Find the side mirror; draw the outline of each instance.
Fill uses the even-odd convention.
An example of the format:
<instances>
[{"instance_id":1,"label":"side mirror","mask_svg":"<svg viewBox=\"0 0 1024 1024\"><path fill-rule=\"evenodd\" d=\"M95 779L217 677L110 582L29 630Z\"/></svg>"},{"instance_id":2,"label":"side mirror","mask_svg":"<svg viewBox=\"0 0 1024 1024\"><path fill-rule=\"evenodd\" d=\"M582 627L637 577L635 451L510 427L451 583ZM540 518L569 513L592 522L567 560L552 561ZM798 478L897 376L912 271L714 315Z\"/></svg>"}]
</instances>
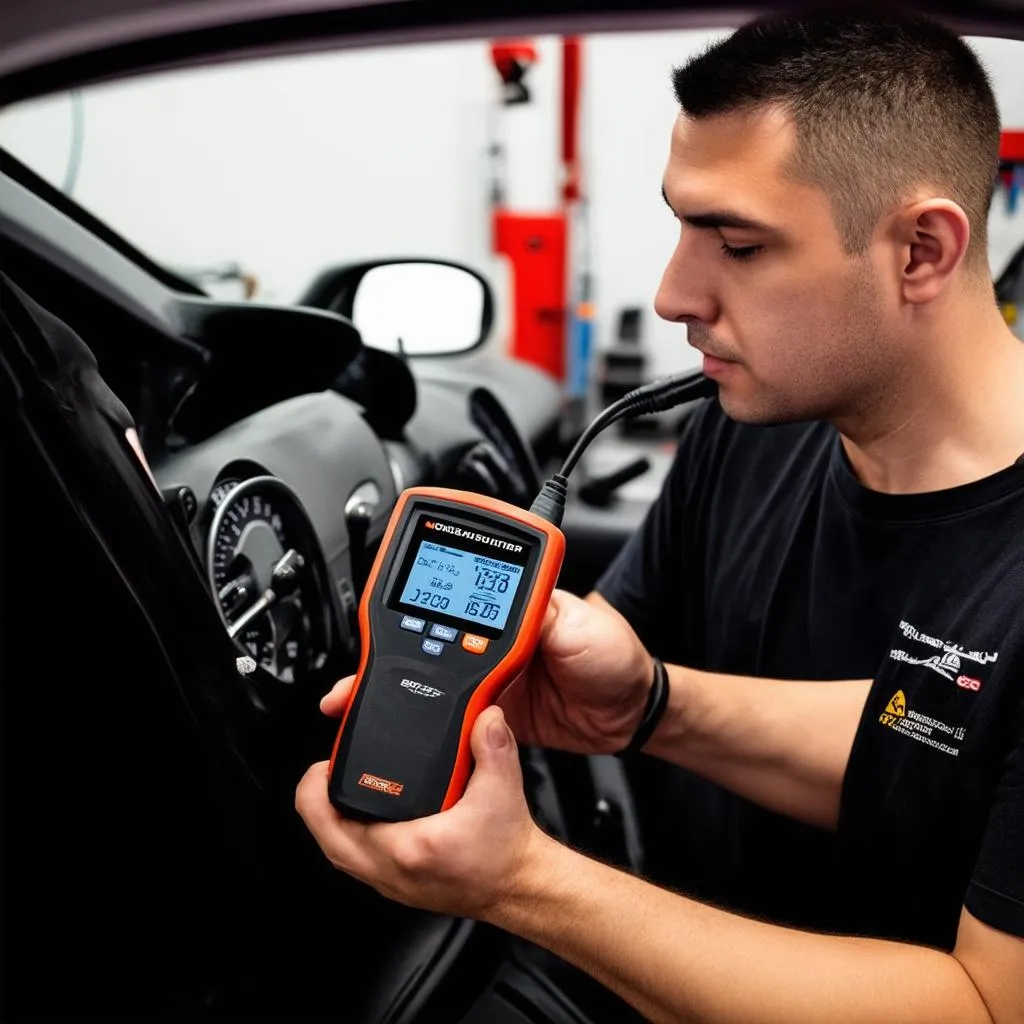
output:
<instances>
[{"instance_id":1,"label":"side mirror","mask_svg":"<svg viewBox=\"0 0 1024 1024\"><path fill-rule=\"evenodd\" d=\"M393 353L411 356L444 356L466 352L482 344L492 327L494 306L492 292L484 278L470 268L449 262L427 259L377 261L336 268L323 272L300 300L300 304L328 309L346 316L354 323L366 345Z\"/></svg>"}]
</instances>

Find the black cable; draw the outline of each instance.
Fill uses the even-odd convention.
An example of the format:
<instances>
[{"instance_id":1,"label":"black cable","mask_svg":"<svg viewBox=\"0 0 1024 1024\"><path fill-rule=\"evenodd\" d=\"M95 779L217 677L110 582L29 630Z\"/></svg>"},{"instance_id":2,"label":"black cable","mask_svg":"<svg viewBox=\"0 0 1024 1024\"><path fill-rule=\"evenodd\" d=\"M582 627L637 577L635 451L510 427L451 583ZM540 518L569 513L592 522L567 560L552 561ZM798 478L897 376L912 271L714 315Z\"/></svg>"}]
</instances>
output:
<instances>
[{"instance_id":1,"label":"black cable","mask_svg":"<svg viewBox=\"0 0 1024 1024\"><path fill-rule=\"evenodd\" d=\"M656 380L633 390L602 411L583 433L565 460L557 475L568 478L582 454L597 434L613 423L628 416L650 414L665 410L687 401L701 397L709 397L717 393L717 386L699 371Z\"/></svg>"},{"instance_id":2,"label":"black cable","mask_svg":"<svg viewBox=\"0 0 1024 1024\"><path fill-rule=\"evenodd\" d=\"M616 421L630 416L650 414L666 410L699 398L711 397L717 393L717 385L698 371L657 380L630 392L601 412L585 430L563 463L561 469L545 483L531 507L531 511L557 526L561 524L567 492L567 479L587 447L602 430Z\"/></svg>"}]
</instances>

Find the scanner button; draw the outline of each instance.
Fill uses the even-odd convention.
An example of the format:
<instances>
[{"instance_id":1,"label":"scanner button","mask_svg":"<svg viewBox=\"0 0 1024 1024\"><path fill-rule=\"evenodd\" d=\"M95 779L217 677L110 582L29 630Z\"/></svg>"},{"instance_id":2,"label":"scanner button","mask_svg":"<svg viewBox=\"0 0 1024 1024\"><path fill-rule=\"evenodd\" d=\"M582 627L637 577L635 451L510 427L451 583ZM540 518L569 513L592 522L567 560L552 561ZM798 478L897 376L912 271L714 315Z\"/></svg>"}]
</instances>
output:
<instances>
[{"instance_id":1,"label":"scanner button","mask_svg":"<svg viewBox=\"0 0 1024 1024\"><path fill-rule=\"evenodd\" d=\"M422 633L426 624L425 620L412 616L406 615L402 617L401 626L402 629L418 633Z\"/></svg>"},{"instance_id":2,"label":"scanner button","mask_svg":"<svg viewBox=\"0 0 1024 1024\"><path fill-rule=\"evenodd\" d=\"M439 624L432 624L429 631L429 636L441 640L449 642L454 641L458 634L458 630L451 627Z\"/></svg>"},{"instance_id":3,"label":"scanner button","mask_svg":"<svg viewBox=\"0 0 1024 1024\"><path fill-rule=\"evenodd\" d=\"M423 652L433 656L437 656L441 655L444 649L444 644L435 640L423 639L421 645Z\"/></svg>"},{"instance_id":4,"label":"scanner button","mask_svg":"<svg viewBox=\"0 0 1024 1024\"><path fill-rule=\"evenodd\" d=\"M478 654L482 654L486 652L489 644L489 639L468 633L463 635L462 644L462 648L471 653Z\"/></svg>"}]
</instances>

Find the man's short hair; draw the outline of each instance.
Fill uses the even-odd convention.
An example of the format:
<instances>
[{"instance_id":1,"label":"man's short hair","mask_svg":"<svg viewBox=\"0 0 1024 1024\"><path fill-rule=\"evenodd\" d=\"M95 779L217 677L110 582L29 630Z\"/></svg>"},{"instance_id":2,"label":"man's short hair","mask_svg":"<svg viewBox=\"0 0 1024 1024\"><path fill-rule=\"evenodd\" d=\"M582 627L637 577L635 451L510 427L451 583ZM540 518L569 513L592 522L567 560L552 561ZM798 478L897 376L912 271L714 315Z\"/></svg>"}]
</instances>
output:
<instances>
[{"instance_id":1,"label":"man's short hair","mask_svg":"<svg viewBox=\"0 0 1024 1024\"><path fill-rule=\"evenodd\" d=\"M696 118L778 105L790 114L797 129L797 145L789 169L795 178L821 187L828 196L846 252L852 254L865 252L878 219L923 186L961 205L970 221L971 237L966 263L987 269L987 217L998 172L1000 129L998 109L986 71L971 48L946 27L918 15L841 14L772 15L752 21L673 72L675 93L684 114Z\"/></svg>"}]
</instances>

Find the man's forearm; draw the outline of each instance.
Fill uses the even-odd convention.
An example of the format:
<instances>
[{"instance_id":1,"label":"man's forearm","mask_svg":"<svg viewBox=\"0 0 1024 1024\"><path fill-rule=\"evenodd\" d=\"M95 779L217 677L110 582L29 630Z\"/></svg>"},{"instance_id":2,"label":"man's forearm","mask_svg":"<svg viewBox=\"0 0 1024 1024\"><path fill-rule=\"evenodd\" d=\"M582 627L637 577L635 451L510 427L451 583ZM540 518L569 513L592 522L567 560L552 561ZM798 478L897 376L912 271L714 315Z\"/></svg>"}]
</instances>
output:
<instances>
[{"instance_id":1,"label":"man's forearm","mask_svg":"<svg viewBox=\"0 0 1024 1024\"><path fill-rule=\"evenodd\" d=\"M652 1021L727 1024L776 1021L791 1024L835 1024L990 1023L991 1019L966 971L953 956L934 950L879 940L816 935L747 919L688 900L584 857L540 834L514 893L494 906L487 920L544 947L580 967L628 1001Z\"/></svg>"},{"instance_id":2,"label":"man's forearm","mask_svg":"<svg viewBox=\"0 0 1024 1024\"><path fill-rule=\"evenodd\" d=\"M669 664L670 702L655 733L644 746L644 752L690 769L765 807L821 828L835 829L843 777L871 680L794 682L704 672ZM585 600L619 615L599 592L592 591ZM650 678L648 667L644 680L624 680L623 687L632 692Z\"/></svg>"},{"instance_id":3,"label":"man's forearm","mask_svg":"<svg viewBox=\"0 0 1024 1024\"><path fill-rule=\"evenodd\" d=\"M668 666L671 700L660 724L643 751L696 772L765 807L820 827L834 829L837 821L842 781L871 681L801 682L760 679L700 672L678 666Z\"/></svg>"}]
</instances>

